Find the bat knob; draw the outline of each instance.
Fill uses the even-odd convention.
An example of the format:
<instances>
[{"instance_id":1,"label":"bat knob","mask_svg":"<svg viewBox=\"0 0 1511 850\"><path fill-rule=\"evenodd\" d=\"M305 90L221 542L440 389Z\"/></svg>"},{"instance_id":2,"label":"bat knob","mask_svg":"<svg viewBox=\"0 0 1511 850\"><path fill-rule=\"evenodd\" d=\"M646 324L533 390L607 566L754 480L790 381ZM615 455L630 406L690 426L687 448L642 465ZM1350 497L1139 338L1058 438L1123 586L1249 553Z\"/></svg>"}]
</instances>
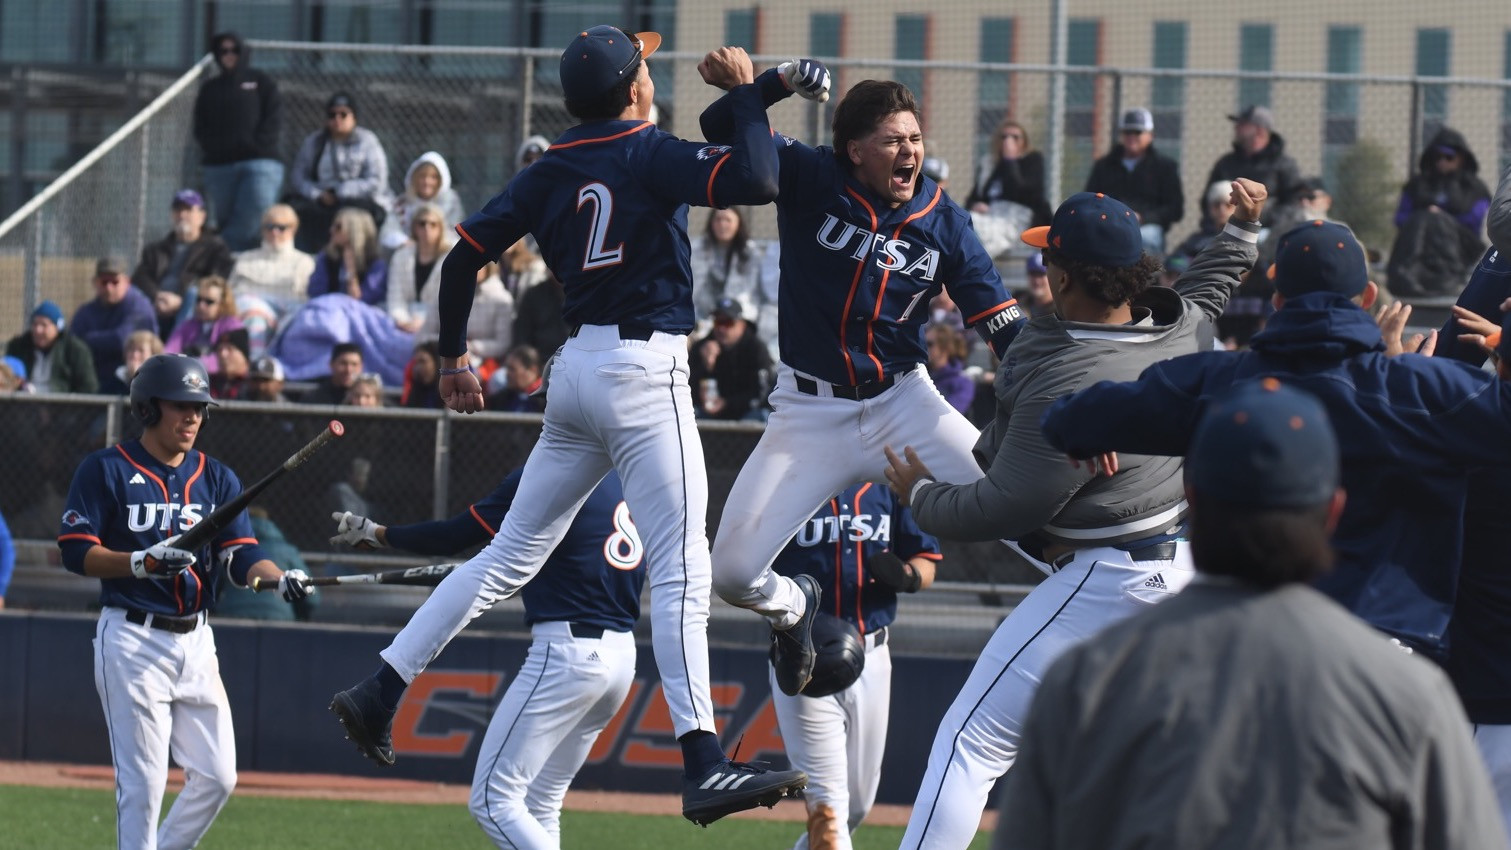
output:
<instances>
[{"instance_id":1,"label":"bat knob","mask_svg":"<svg viewBox=\"0 0 1511 850\"><path fill-rule=\"evenodd\" d=\"M344 434L344 425L338 420L330 420L328 427L329 431L336 437L342 437Z\"/></svg>"}]
</instances>

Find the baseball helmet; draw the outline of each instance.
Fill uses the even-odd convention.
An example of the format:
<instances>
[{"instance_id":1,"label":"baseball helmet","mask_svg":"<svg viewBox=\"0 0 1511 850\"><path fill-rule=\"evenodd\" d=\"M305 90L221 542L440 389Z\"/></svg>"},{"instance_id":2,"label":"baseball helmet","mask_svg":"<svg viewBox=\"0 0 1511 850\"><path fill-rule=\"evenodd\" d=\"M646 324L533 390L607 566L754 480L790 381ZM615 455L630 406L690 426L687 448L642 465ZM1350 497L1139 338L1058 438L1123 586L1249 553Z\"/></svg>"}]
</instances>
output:
<instances>
[{"instance_id":1,"label":"baseball helmet","mask_svg":"<svg viewBox=\"0 0 1511 850\"><path fill-rule=\"evenodd\" d=\"M857 681L863 670L865 662L865 649L860 633L855 625L846 620L821 612L816 615L812 627L812 639L816 654L816 658L811 681L801 692L806 697L823 697L837 693L849 687Z\"/></svg>"},{"instance_id":2,"label":"baseball helmet","mask_svg":"<svg viewBox=\"0 0 1511 850\"><path fill-rule=\"evenodd\" d=\"M209 391L209 380L205 368L198 359L187 355L166 353L152 356L141 365L130 384L129 397L131 412L148 428L161 420L161 407L156 403L159 399L215 405Z\"/></svg>"}]
</instances>

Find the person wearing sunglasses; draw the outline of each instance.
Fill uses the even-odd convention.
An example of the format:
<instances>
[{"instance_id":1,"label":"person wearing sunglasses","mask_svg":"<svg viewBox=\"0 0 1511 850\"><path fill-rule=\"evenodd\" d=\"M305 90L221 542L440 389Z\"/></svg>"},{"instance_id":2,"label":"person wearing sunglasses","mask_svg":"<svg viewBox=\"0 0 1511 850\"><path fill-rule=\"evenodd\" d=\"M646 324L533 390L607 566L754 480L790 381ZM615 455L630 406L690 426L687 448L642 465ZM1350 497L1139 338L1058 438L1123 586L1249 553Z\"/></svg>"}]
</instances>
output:
<instances>
[{"instance_id":1,"label":"person wearing sunglasses","mask_svg":"<svg viewBox=\"0 0 1511 850\"><path fill-rule=\"evenodd\" d=\"M307 135L298 152L290 174L291 193L283 200L294 207L304 226L296 237L296 247L311 254L317 251L338 210L349 206L361 208L372 216L376 227L381 227L392 209L393 197L389 184L387 153L373 130L358 125L358 108L352 94L337 91L327 100L323 127Z\"/></svg>"},{"instance_id":2,"label":"person wearing sunglasses","mask_svg":"<svg viewBox=\"0 0 1511 850\"><path fill-rule=\"evenodd\" d=\"M214 374L220 371L214 350L215 344L226 332L244 327L237 312L237 302L225 279L216 275L201 279L193 313L190 319L178 323L165 345L165 351L172 353L183 353L199 358L209 373Z\"/></svg>"},{"instance_id":3,"label":"person wearing sunglasses","mask_svg":"<svg viewBox=\"0 0 1511 850\"><path fill-rule=\"evenodd\" d=\"M236 296L241 318L251 335L253 356L261 356L281 322L307 300L307 286L315 268L315 258L295 247L295 238L300 226L299 217L291 206L277 202L263 212L261 222L261 244L256 248L238 254L228 279Z\"/></svg>"},{"instance_id":4,"label":"person wearing sunglasses","mask_svg":"<svg viewBox=\"0 0 1511 850\"><path fill-rule=\"evenodd\" d=\"M1444 126L1429 140L1419 159L1419 170L1403 186L1394 220L1398 230L1387 268L1389 292L1399 297L1457 296L1487 247L1479 237L1490 205L1491 192L1479 176L1479 163L1461 132Z\"/></svg>"},{"instance_id":5,"label":"person wearing sunglasses","mask_svg":"<svg viewBox=\"0 0 1511 850\"><path fill-rule=\"evenodd\" d=\"M208 44L219 73L205 81L195 99L192 132L201 152L203 180L216 227L232 251L239 252L255 248L259 243L259 216L274 203L285 176L285 167L280 155L283 114L282 99L276 82L263 71L250 67L250 51L237 33L228 31L213 35Z\"/></svg>"}]
</instances>

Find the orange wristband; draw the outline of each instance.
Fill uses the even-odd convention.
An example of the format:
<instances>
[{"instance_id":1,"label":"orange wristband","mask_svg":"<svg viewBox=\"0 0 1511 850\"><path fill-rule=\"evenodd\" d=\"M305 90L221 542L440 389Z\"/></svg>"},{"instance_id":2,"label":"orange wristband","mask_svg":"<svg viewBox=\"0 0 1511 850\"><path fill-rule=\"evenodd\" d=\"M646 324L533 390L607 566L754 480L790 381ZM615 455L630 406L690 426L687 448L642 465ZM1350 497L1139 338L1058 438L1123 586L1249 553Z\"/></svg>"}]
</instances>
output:
<instances>
[{"instance_id":1,"label":"orange wristband","mask_svg":"<svg viewBox=\"0 0 1511 850\"><path fill-rule=\"evenodd\" d=\"M1485 345L1489 348L1494 349L1498 348L1501 340L1501 331L1498 330L1485 337Z\"/></svg>"}]
</instances>

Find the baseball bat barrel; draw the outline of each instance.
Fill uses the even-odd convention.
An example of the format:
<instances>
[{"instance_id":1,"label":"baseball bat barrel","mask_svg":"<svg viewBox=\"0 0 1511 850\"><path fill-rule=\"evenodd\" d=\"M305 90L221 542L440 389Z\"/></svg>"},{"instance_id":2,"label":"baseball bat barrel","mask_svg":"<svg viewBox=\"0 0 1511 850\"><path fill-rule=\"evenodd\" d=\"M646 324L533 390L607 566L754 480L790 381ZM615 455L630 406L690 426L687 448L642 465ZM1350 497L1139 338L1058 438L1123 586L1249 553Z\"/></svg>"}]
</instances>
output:
<instances>
[{"instance_id":1,"label":"baseball bat barrel","mask_svg":"<svg viewBox=\"0 0 1511 850\"><path fill-rule=\"evenodd\" d=\"M452 563L420 566L405 569L363 574L313 577L306 580L307 585L318 587L373 584L412 586L434 586L460 565ZM278 581L265 581L260 578L252 578L250 588L255 591L277 590Z\"/></svg>"},{"instance_id":2,"label":"baseball bat barrel","mask_svg":"<svg viewBox=\"0 0 1511 850\"><path fill-rule=\"evenodd\" d=\"M221 530L231 523L260 493L285 474L306 462L311 456L333 440L344 435L344 426L338 420L331 420L321 433L287 459L277 468L252 485L245 487L237 497L218 508L182 534L175 546L190 551L196 551L208 543Z\"/></svg>"}]
</instances>

